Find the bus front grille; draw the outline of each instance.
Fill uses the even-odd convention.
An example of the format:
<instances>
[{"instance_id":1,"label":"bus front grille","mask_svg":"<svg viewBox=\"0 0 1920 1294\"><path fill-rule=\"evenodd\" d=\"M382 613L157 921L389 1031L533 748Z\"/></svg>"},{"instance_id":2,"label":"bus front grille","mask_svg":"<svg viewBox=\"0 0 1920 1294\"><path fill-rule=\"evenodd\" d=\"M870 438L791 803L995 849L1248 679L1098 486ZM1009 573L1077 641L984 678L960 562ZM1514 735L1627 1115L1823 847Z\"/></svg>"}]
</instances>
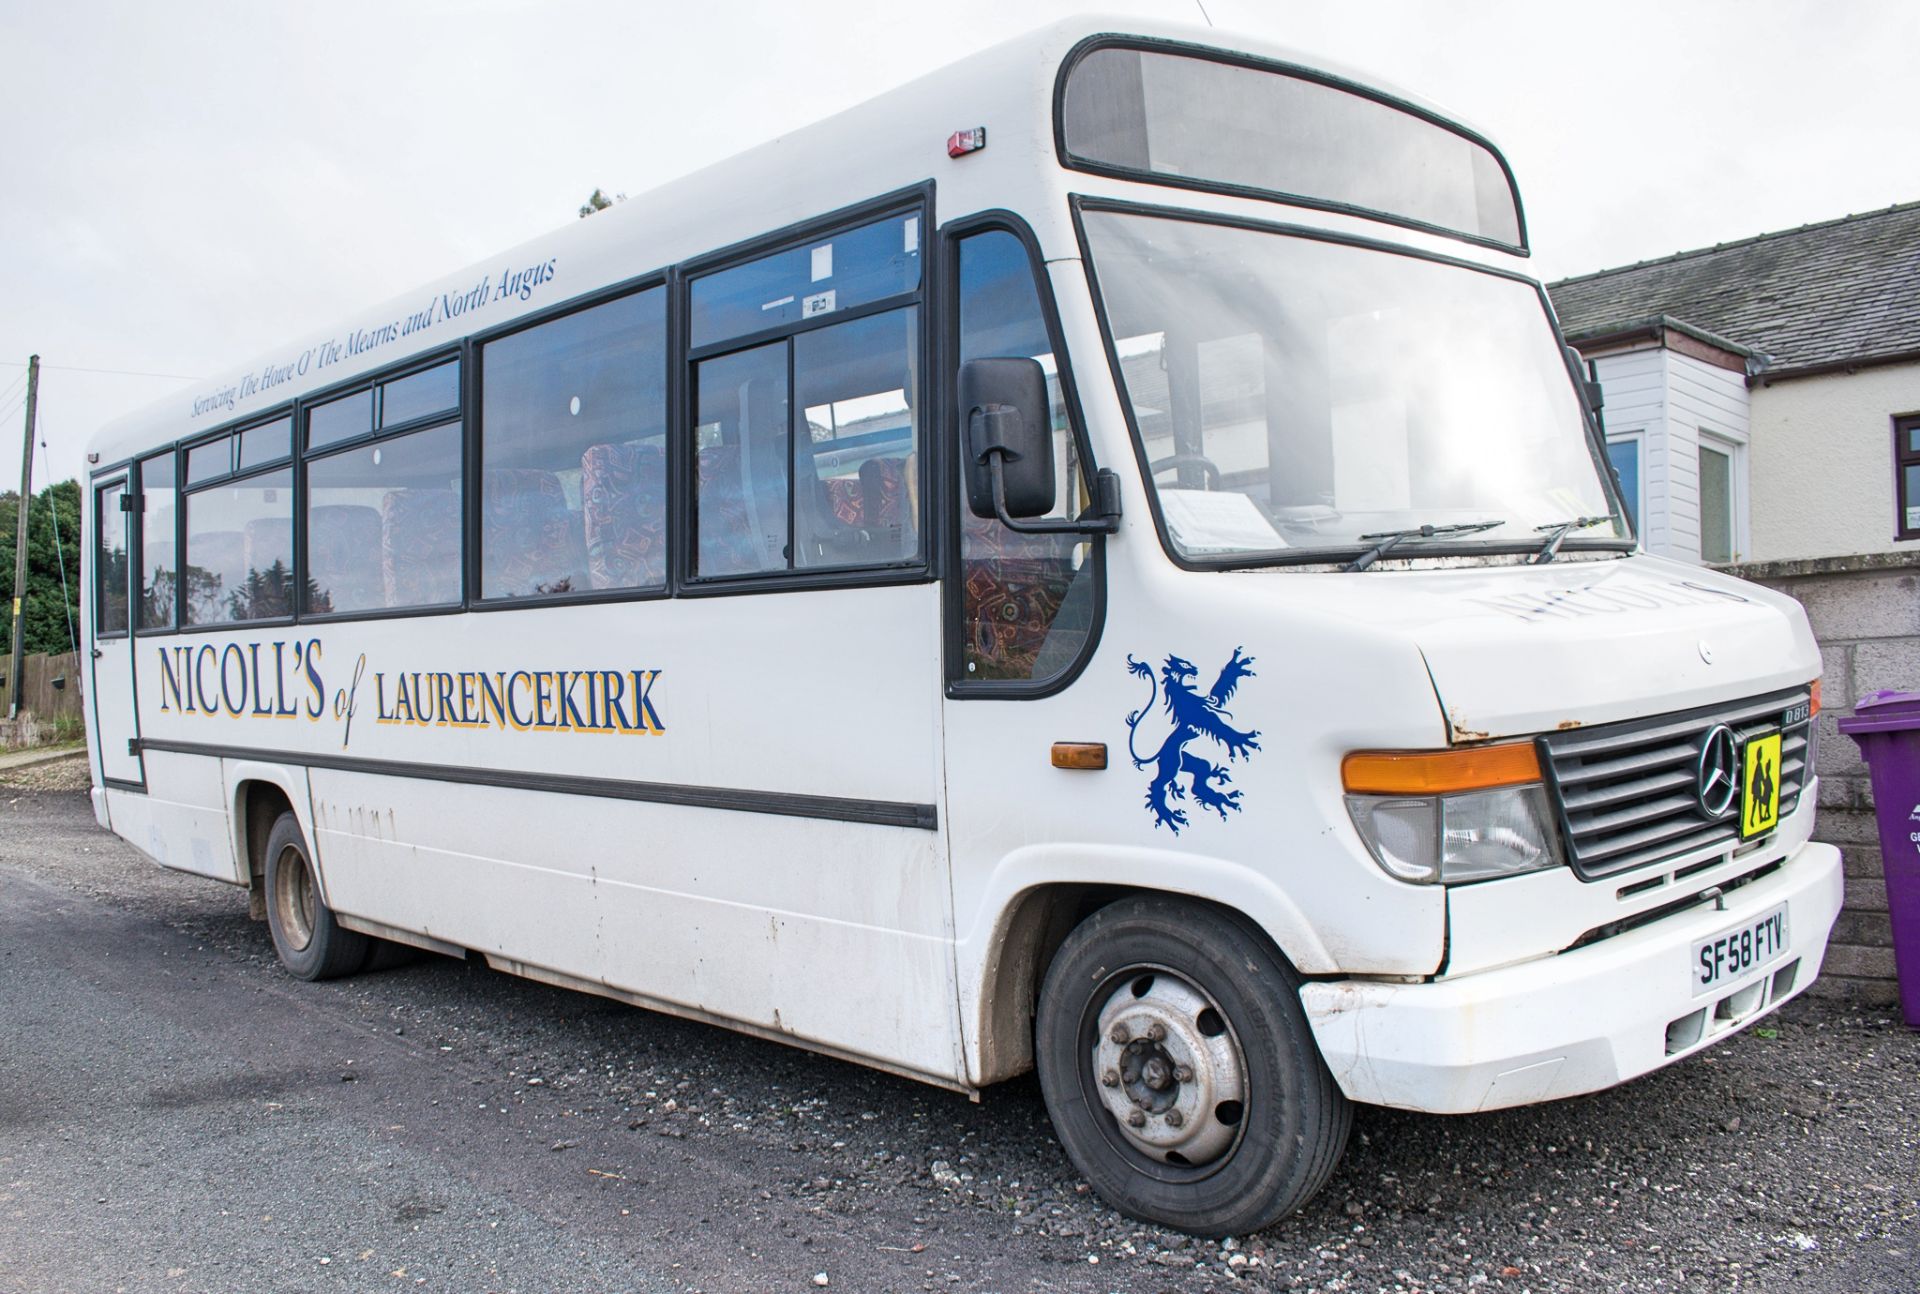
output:
<instances>
[{"instance_id":1,"label":"bus front grille","mask_svg":"<svg viewBox=\"0 0 1920 1294\"><path fill-rule=\"evenodd\" d=\"M1541 764L1557 809L1570 863L1582 880L1597 880L1715 847L1731 849L1741 844L1737 794L1733 816L1714 819L1700 806L1699 767L1703 745L1710 731L1724 723L1734 734L1737 751L1744 751L1747 740L1776 731L1782 733L1779 815L1783 820L1796 807L1813 753L1809 688L1801 687L1740 702L1590 728L1571 729L1539 737Z\"/></svg>"}]
</instances>

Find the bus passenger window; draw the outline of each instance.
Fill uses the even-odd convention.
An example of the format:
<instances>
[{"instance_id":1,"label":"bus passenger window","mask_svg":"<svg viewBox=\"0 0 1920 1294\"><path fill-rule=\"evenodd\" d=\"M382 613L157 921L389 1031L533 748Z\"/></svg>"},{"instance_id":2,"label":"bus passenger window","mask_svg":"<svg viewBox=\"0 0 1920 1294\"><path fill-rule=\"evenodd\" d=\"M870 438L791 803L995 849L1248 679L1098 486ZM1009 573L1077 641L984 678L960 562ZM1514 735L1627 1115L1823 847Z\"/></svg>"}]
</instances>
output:
<instances>
[{"instance_id":1,"label":"bus passenger window","mask_svg":"<svg viewBox=\"0 0 1920 1294\"><path fill-rule=\"evenodd\" d=\"M94 565L96 600L95 635L124 634L128 628L128 580L126 526L122 503L127 488L123 482L96 491L95 506L96 559Z\"/></svg>"},{"instance_id":2,"label":"bus passenger window","mask_svg":"<svg viewBox=\"0 0 1920 1294\"><path fill-rule=\"evenodd\" d=\"M794 371L804 432L794 439L796 565L806 567L869 565L912 560L918 553L917 432L912 399L918 355L917 308L907 308L800 335L795 340Z\"/></svg>"},{"instance_id":3,"label":"bus passenger window","mask_svg":"<svg viewBox=\"0 0 1920 1294\"><path fill-rule=\"evenodd\" d=\"M1094 604L1090 541L1081 535L1019 534L993 519L974 516L966 504L963 478L959 481L960 553L959 587L963 681L1037 681L1064 672L1081 653L1092 625ZM1048 516L1076 516L1086 500L1078 454L1061 391L1059 376L1026 249L1013 233L993 230L965 237L959 244L960 294L960 362L985 357L1036 358L1046 375L1054 437L1058 497Z\"/></svg>"},{"instance_id":4,"label":"bus passenger window","mask_svg":"<svg viewBox=\"0 0 1920 1294\"><path fill-rule=\"evenodd\" d=\"M664 586L666 574L666 396L665 289L652 288L488 342L482 353L482 472L481 598L524 597Z\"/></svg>"},{"instance_id":5,"label":"bus passenger window","mask_svg":"<svg viewBox=\"0 0 1920 1294\"><path fill-rule=\"evenodd\" d=\"M690 346L696 348L829 315L917 290L921 277L920 215L894 216L694 279L690 289Z\"/></svg>"},{"instance_id":6,"label":"bus passenger window","mask_svg":"<svg viewBox=\"0 0 1920 1294\"><path fill-rule=\"evenodd\" d=\"M140 487L144 500L140 539L139 588L137 610L138 627L145 630L174 628L175 614L177 489L175 457L169 452L143 460L140 466Z\"/></svg>"},{"instance_id":7,"label":"bus passenger window","mask_svg":"<svg viewBox=\"0 0 1920 1294\"><path fill-rule=\"evenodd\" d=\"M380 403L380 428L391 428L457 409L459 402L460 364L456 360L382 384Z\"/></svg>"},{"instance_id":8,"label":"bus passenger window","mask_svg":"<svg viewBox=\"0 0 1920 1294\"><path fill-rule=\"evenodd\" d=\"M292 469L283 468L194 490L185 498L186 544L180 571L180 597L187 626L287 617L293 614Z\"/></svg>"},{"instance_id":9,"label":"bus passenger window","mask_svg":"<svg viewBox=\"0 0 1920 1294\"><path fill-rule=\"evenodd\" d=\"M781 342L701 362L696 367L696 576L734 575L788 569L788 343Z\"/></svg>"},{"instance_id":10,"label":"bus passenger window","mask_svg":"<svg viewBox=\"0 0 1920 1294\"><path fill-rule=\"evenodd\" d=\"M462 465L460 424L449 423L337 452L307 463L307 582L304 611L319 614L458 604L462 589Z\"/></svg>"}]
</instances>

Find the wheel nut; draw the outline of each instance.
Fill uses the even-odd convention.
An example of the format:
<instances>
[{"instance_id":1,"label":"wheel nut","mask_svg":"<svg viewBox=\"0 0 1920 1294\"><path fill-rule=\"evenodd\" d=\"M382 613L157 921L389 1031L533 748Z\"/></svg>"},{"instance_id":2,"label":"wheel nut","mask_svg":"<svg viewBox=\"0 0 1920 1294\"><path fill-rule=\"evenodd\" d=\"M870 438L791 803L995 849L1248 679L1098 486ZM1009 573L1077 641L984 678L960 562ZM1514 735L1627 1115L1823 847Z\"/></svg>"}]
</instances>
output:
<instances>
[{"instance_id":1,"label":"wheel nut","mask_svg":"<svg viewBox=\"0 0 1920 1294\"><path fill-rule=\"evenodd\" d=\"M1166 1033L1164 1026L1156 1021L1149 1024L1145 1031L1145 1036L1148 1040L1156 1043L1164 1040Z\"/></svg>"},{"instance_id":2,"label":"wheel nut","mask_svg":"<svg viewBox=\"0 0 1920 1294\"><path fill-rule=\"evenodd\" d=\"M1111 1088L1118 1086L1120 1079L1117 1071L1110 1069L1103 1073L1100 1080L1103 1086Z\"/></svg>"},{"instance_id":3,"label":"wheel nut","mask_svg":"<svg viewBox=\"0 0 1920 1294\"><path fill-rule=\"evenodd\" d=\"M1178 1064L1174 1070L1174 1077L1177 1082L1184 1083L1192 1081L1194 1072L1190 1066L1183 1064Z\"/></svg>"},{"instance_id":4,"label":"wheel nut","mask_svg":"<svg viewBox=\"0 0 1920 1294\"><path fill-rule=\"evenodd\" d=\"M1123 1023L1116 1023L1112 1028L1109 1035L1111 1041L1117 1044L1125 1044L1130 1040L1131 1034L1127 1026Z\"/></svg>"},{"instance_id":5,"label":"wheel nut","mask_svg":"<svg viewBox=\"0 0 1920 1294\"><path fill-rule=\"evenodd\" d=\"M1178 1109L1169 1110L1165 1116L1166 1122L1171 1127L1178 1128L1184 1125L1184 1114Z\"/></svg>"},{"instance_id":6,"label":"wheel nut","mask_svg":"<svg viewBox=\"0 0 1920 1294\"><path fill-rule=\"evenodd\" d=\"M1138 1108L1129 1112L1127 1116L1127 1122L1129 1126L1136 1128L1144 1126L1146 1119L1145 1113Z\"/></svg>"}]
</instances>

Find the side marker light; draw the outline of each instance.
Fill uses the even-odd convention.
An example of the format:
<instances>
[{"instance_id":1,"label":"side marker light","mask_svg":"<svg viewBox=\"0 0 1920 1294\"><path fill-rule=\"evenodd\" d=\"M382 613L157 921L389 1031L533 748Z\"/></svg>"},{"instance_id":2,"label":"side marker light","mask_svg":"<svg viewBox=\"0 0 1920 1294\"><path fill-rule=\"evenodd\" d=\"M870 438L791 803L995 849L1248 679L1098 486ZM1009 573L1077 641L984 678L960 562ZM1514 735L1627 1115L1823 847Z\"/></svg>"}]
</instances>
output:
<instances>
[{"instance_id":1,"label":"side marker light","mask_svg":"<svg viewBox=\"0 0 1920 1294\"><path fill-rule=\"evenodd\" d=\"M982 149L986 146L987 139L986 128L981 125L973 128L954 132L947 140L947 150L950 158L957 158Z\"/></svg>"},{"instance_id":2,"label":"side marker light","mask_svg":"<svg viewBox=\"0 0 1920 1294\"><path fill-rule=\"evenodd\" d=\"M1051 747L1051 762L1053 767L1065 769L1098 771L1106 769L1108 764L1106 743L1056 742Z\"/></svg>"}]
</instances>

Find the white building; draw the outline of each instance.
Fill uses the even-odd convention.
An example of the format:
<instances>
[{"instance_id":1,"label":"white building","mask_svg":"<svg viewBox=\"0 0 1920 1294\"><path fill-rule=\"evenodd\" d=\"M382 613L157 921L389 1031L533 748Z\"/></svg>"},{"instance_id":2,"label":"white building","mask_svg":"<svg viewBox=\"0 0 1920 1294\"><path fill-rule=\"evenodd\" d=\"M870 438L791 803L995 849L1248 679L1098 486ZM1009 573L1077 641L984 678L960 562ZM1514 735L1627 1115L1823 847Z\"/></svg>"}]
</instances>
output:
<instances>
[{"instance_id":1,"label":"white building","mask_svg":"<svg viewBox=\"0 0 1920 1294\"><path fill-rule=\"evenodd\" d=\"M1549 289L1563 326L1605 391L1608 446L1649 551L1706 563L1776 562L1920 551L1920 202L1562 280Z\"/></svg>"}]
</instances>

